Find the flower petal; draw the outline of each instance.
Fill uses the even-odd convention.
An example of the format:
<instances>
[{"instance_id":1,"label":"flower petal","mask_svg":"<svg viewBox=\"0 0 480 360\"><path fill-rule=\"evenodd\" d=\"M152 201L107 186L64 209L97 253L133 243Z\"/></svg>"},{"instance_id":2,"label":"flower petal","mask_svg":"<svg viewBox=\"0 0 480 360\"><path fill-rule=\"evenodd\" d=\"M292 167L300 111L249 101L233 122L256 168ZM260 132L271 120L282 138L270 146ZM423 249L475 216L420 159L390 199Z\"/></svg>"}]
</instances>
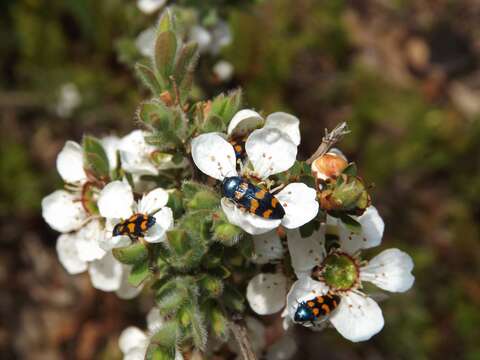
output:
<instances>
[{"instance_id":1,"label":"flower petal","mask_svg":"<svg viewBox=\"0 0 480 360\"><path fill-rule=\"evenodd\" d=\"M289 231L287 235L288 247L291 258L292 265L298 278L304 275L309 276L313 268L320 265L326 254L324 244L325 242L324 231L322 227L320 230L315 232L309 237L303 238L298 230Z\"/></svg>"},{"instance_id":2,"label":"flower petal","mask_svg":"<svg viewBox=\"0 0 480 360\"><path fill-rule=\"evenodd\" d=\"M57 170L62 178L65 182L70 183L81 182L86 180L86 176L83 165L83 150L81 146L77 143L73 141L67 141L64 146L60 153L58 154L56 162Z\"/></svg>"},{"instance_id":3,"label":"flower petal","mask_svg":"<svg viewBox=\"0 0 480 360\"><path fill-rule=\"evenodd\" d=\"M173 219L173 213L171 209L167 207L164 207L154 215L156 221L154 225L148 230L144 237L144 240L150 243L155 243L164 241L166 232L173 227L174 220Z\"/></svg>"},{"instance_id":4,"label":"flower petal","mask_svg":"<svg viewBox=\"0 0 480 360\"><path fill-rule=\"evenodd\" d=\"M122 265L122 277L121 281L120 286L115 292L117 296L121 299L127 300L135 298L143 289L143 284L137 287L133 286L128 282L128 278L131 271L131 266L126 265Z\"/></svg>"},{"instance_id":5,"label":"flower petal","mask_svg":"<svg viewBox=\"0 0 480 360\"><path fill-rule=\"evenodd\" d=\"M264 128L275 128L279 130L283 133L289 136L293 143L298 146L300 143L300 136L299 119L293 115L283 112L276 112L269 115L266 120Z\"/></svg>"},{"instance_id":6,"label":"flower petal","mask_svg":"<svg viewBox=\"0 0 480 360\"><path fill-rule=\"evenodd\" d=\"M281 220L277 220L267 219L261 217L247 212L243 210L236 206L233 202L226 198L222 198L221 202L222 208L227 218L230 223L238 226L248 233L253 235L257 235L261 234L266 233L276 228L281 224Z\"/></svg>"},{"instance_id":7,"label":"flower petal","mask_svg":"<svg viewBox=\"0 0 480 360\"><path fill-rule=\"evenodd\" d=\"M317 215L319 207L317 200L316 190L302 183L291 183L274 196L279 200L285 211L285 215L281 224L290 229L297 228L312 220Z\"/></svg>"},{"instance_id":8,"label":"flower petal","mask_svg":"<svg viewBox=\"0 0 480 360\"><path fill-rule=\"evenodd\" d=\"M220 60L213 66L212 70L215 76L221 81L228 81L233 77L234 71L234 66L229 62L224 60Z\"/></svg>"},{"instance_id":9,"label":"flower petal","mask_svg":"<svg viewBox=\"0 0 480 360\"><path fill-rule=\"evenodd\" d=\"M145 142L144 135L141 130L134 130L120 140L119 148L122 164L122 168L128 172L138 175L158 175L158 170L150 160L150 154L156 150L155 146L150 145Z\"/></svg>"},{"instance_id":10,"label":"flower petal","mask_svg":"<svg viewBox=\"0 0 480 360\"><path fill-rule=\"evenodd\" d=\"M160 188L156 188L145 195L140 199L138 206L138 211L139 213L152 215L167 204L169 197L168 193L164 189Z\"/></svg>"},{"instance_id":11,"label":"flower petal","mask_svg":"<svg viewBox=\"0 0 480 360\"><path fill-rule=\"evenodd\" d=\"M96 260L90 263L88 270L91 280L93 286L97 289L102 290L107 292L111 291L115 291L119 289L122 281L123 275L123 268L121 263L116 260L111 252L108 252L102 259Z\"/></svg>"},{"instance_id":12,"label":"flower petal","mask_svg":"<svg viewBox=\"0 0 480 360\"><path fill-rule=\"evenodd\" d=\"M272 231L264 234L257 235L253 236L254 246L254 252L255 256L252 260L258 264L266 264L270 262L282 259L284 255L284 249L281 240L276 231Z\"/></svg>"},{"instance_id":13,"label":"flower petal","mask_svg":"<svg viewBox=\"0 0 480 360\"><path fill-rule=\"evenodd\" d=\"M154 53L154 46L156 38L156 29L153 27L151 27L145 30L144 30L136 37L135 41L135 45L138 50L140 54L146 57L153 57Z\"/></svg>"},{"instance_id":14,"label":"flower petal","mask_svg":"<svg viewBox=\"0 0 480 360\"><path fill-rule=\"evenodd\" d=\"M264 124L264 119L256 111L248 109L244 109L239 111L234 115L229 124L227 131L228 135L239 136L243 136L260 127Z\"/></svg>"},{"instance_id":15,"label":"flower petal","mask_svg":"<svg viewBox=\"0 0 480 360\"><path fill-rule=\"evenodd\" d=\"M157 307L153 307L149 312L146 317L147 323L147 325L149 332L153 334L159 331L162 326L163 326L165 321L163 316L161 315L159 310Z\"/></svg>"},{"instance_id":16,"label":"flower petal","mask_svg":"<svg viewBox=\"0 0 480 360\"><path fill-rule=\"evenodd\" d=\"M210 46L212 42L212 36L208 30L202 26L194 25L191 29L189 33L189 40L198 44L198 49L200 53L203 53L208 51Z\"/></svg>"},{"instance_id":17,"label":"flower petal","mask_svg":"<svg viewBox=\"0 0 480 360\"><path fill-rule=\"evenodd\" d=\"M79 229L82 226L87 215L80 201L75 195L63 190L58 190L42 199L42 215L44 219L49 225L53 229L60 232L68 232Z\"/></svg>"},{"instance_id":18,"label":"flower petal","mask_svg":"<svg viewBox=\"0 0 480 360\"><path fill-rule=\"evenodd\" d=\"M283 274L279 273L272 274L260 273L251 279L247 287L247 292L246 296L251 308L257 313L261 315L266 315L275 313L279 311L284 307L285 303L287 280Z\"/></svg>"},{"instance_id":19,"label":"flower petal","mask_svg":"<svg viewBox=\"0 0 480 360\"><path fill-rule=\"evenodd\" d=\"M260 178L264 179L271 175L279 173L288 170L294 164L297 154L297 147L288 136L275 128L264 128L253 131L246 141L245 149L249 159L254 167L255 175Z\"/></svg>"},{"instance_id":20,"label":"flower petal","mask_svg":"<svg viewBox=\"0 0 480 360\"><path fill-rule=\"evenodd\" d=\"M361 280L370 282L385 290L393 292L404 292L411 288L415 279L411 272L414 266L412 258L408 254L397 249L387 249L376 256L365 266L360 269Z\"/></svg>"},{"instance_id":21,"label":"flower petal","mask_svg":"<svg viewBox=\"0 0 480 360\"><path fill-rule=\"evenodd\" d=\"M75 245L76 241L76 234L64 234L59 236L57 240L56 247L57 254L60 262L64 267L68 273L73 275L81 273L87 270L87 263L79 258L77 249Z\"/></svg>"},{"instance_id":22,"label":"flower petal","mask_svg":"<svg viewBox=\"0 0 480 360\"><path fill-rule=\"evenodd\" d=\"M309 300L317 296L323 295L328 292L328 286L321 282L314 280L308 276L302 277L294 283L289 292L287 296L287 309L289 317L293 322L295 315L296 311L299 303Z\"/></svg>"},{"instance_id":23,"label":"flower petal","mask_svg":"<svg viewBox=\"0 0 480 360\"><path fill-rule=\"evenodd\" d=\"M364 341L369 339L383 328L384 324L384 320L381 309L373 299L365 296L350 292L342 297L340 304L330 317L330 321L340 334L347 339L354 342Z\"/></svg>"},{"instance_id":24,"label":"flower petal","mask_svg":"<svg viewBox=\"0 0 480 360\"><path fill-rule=\"evenodd\" d=\"M146 334L140 329L136 327L130 326L122 331L119 338L119 347L123 354L125 354L138 347L141 347L141 343L142 344L148 345L148 338Z\"/></svg>"},{"instance_id":25,"label":"flower petal","mask_svg":"<svg viewBox=\"0 0 480 360\"><path fill-rule=\"evenodd\" d=\"M134 204L134 200L132 190L129 184L125 181L118 181L118 180L110 183L105 186L100 193L98 200L98 207L101 215L106 218L117 218L126 219L132 215L132 207Z\"/></svg>"},{"instance_id":26,"label":"flower petal","mask_svg":"<svg viewBox=\"0 0 480 360\"><path fill-rule=\"evenodd\" d=\"M366 249L380 245L384 230L385 225L377 210L374 206L369 206L362 216L355 218L362 225L362 230L360 234L356 234L349 231L345 225L341 222L340 223L339 233L341 248L348 253L352 254L361 249Z\"/></svg>"},{"instance_id":27,"label":"flower petal","mask_svg":"<svg viewBox=\"0 0 480 360\"><path fill-rule=\"evenodd\" d=\"M137 347L134 348L124 355L123 360L144 360L148 347L148 341L146 344L141 346Z\"/></svg>"},{"instance_id":28,"label":"flower petal","mask_svg":"<svg viewBox=\"0 0 480 360\"><path fill-rule=\"evenodd\" d=\"M112 135L108 135L110 136L103 137L100 141L107 155L109 163L109 166L110 170L115 170L118 164L117 154L120 143L120 139L116 136Z\"/></svg>"},{"instance_id":29,"label":"flower petal","mask_svg":"<svg viewBox=\"0 0 480 360\"><path fill-rule=\"evenodd\" d=\"M105 237L105 233L98 220L92 220L78 231L77 235L77 239L75 243L78 253L80 259L87 262L102 258L105 254L105 251L99 245L104 237Z\"/></svg>"},{"instance_id":30,"label":"flower petal","mask_svg":"<svg viewBox=\"0 0 480 360\"><path fill-rule=\"evenodd\" d=\"M137 0L137 6L139 10L148 15L153 13L161 8L166 2L166 0Z\"/></svg>"},{"instance_id":31,"label":"flower petal","mask_svg":"<svg viewBox=\"0 0 480 360\"><path fill-rule=\"evenodd\" d=\"M230 144L217 133L208 133L200 135L193 139L191 143L192 151L192 157L197 167L204 173L218 180L222 180L226 177L237 175L236 166L236 159L234 150L231 144Z\"/></svg>"}]
</instances>

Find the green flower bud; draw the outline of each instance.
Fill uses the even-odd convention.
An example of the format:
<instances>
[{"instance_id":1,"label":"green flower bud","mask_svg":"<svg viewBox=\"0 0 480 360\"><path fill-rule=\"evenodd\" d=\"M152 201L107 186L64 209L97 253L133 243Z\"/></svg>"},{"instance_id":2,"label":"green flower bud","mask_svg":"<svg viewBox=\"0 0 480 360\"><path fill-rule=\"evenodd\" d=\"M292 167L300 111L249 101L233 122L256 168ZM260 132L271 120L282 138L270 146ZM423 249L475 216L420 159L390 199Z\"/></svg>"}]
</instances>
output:
<instances>
[{"instance_id":1,"label":"green flower bud","mask_svg":"<svg viewBox=\"0 0 480 360\"><path fill-rule=\"evenodd\" d=\"M370 197L363 182L360 178L342 174L337 180L331 180L326 183L326 188L319 193L319 198L322 209L329 211L340 212L345 212L354 215L361 215L370 204Z\"/></svg>"}]
</instances>

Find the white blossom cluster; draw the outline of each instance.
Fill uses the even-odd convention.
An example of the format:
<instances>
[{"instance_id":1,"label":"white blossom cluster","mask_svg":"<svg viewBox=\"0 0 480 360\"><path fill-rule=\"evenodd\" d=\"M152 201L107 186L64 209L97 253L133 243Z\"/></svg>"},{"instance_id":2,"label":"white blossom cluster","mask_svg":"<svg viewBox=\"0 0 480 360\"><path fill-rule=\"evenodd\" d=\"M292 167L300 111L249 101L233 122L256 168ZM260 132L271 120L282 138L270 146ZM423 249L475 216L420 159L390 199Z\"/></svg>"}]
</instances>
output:
<instances>
[{"instance_id":1,"label":"white blossom cluster","mask_svg":"<svg viewBox=\"0 0 480 360\"><path fill-rule=\"evenodd\" d=\"M89 178L84 166L84 152L81 146L73 141L67 141L57 158L57 170L65 184L65 188L54 192L42 199L42 215L51 228L61 233L57 240L56 249L60 262L70 274L77 274L88 271L93 287L108 292L115 291L119 297L128 299L136 296L142 290L128 284L127 279L131 267L118 262L112 255L112 248L128 245L131 241L127 236L113 236L112 231L115 225L122 219L127 219L134 213L154 214L156 222L145 237L145 241L154 243L165 240L165 232L173 226L173 218L171 210L165 206L168 200L168 193L162 188L151 189L139 201L135 203L132 186L126 179L112 181L105 184L98 184L98 180ZM120 157L122 167L133 175L134 187L143 187L143 183L139 180L142 174L158 174L158 169L149 158L155 148L145 143L142 131L136 130L120 139L114 136L108 136L100 140L107 155L111 172L117 168L117 153ZM97 208L99 212L92 212L91 206Z\"/></svg>"},{"instance_id":2,"label":"white blossom cluster","mask_svg":"<svg viewBox=\"0 0 480 360\"><path fill-rule=\"evenodd\" d=\"M405 292L413 286L413 261L409 255L398 249L386 249L368 261L361 257L363 250L381 245L385 226L353 164L337 149L327 149L314 157L313 165L298 158L298 150L301 140L299 118L284 112L275 112L265 117L251 109L241 109L241 91L222 94L210 101L189 102L188 84L196 59L195 44L183 44L172 25L173 20L168 12L160 20L159 30L153 30L146 55L153 57L152 67L141 64L137 68L143 81L153 92L153 98L141 104L137 116L145 130L135 130L123 137L109 136L99 139L85 136L82 145L68 140L57 157L56 168L65 186L42 199L42 215L51 228L60 233L56 245L59 260L70 275L88 272L93 287L130 300L146 288L154 293L156 306L147 317L147 331L131 326L120 335L119 346L126 360L141 360L156 352L163 358L184 359L184 350L207 352L209 329L235 353L240 348L228 340L229 325L237 315L246 315L244 301L258 315L281 314L286 335L267 347L266 330L258 319L245 317L253 352L270 360L289 359L297 348L291 335L293 323L319 331L332 325L345 339L355 342L368 340L384 327L384 319L374 294L364 286L367 282L377 287L378 291ZM220 24L212 33L196 31L200 52L208 48L214 54L229 41L228 28ZM164 1L139 0L137 6L145 13L154 13L164 5ZM227 302L227 291L235 301ZM246 295L237 290L246 287Z\"/></svg>"}]
</instances>

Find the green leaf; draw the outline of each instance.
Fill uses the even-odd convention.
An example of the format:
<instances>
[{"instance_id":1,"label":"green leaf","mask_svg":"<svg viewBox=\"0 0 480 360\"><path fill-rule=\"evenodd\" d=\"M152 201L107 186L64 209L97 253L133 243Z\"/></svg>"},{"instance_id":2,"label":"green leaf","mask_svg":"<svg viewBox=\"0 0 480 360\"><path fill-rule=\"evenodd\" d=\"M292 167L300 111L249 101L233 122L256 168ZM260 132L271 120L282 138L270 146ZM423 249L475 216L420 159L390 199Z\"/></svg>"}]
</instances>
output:
<instances>
[{"instance_id":1,"label":"green leaf","mask_svg":"<svg viewBox=\"0 0 480 360\"><path fill-rule=\"evenodd\" d=\"M168 8L164 10L162 15L159 21L157 32L158 33L169 31L175 31L175 20L173 15L170 9L169 10Z\"/></svg>"},{"instance_id":2,"label":"green leaf","mask_svg":"<svg viewBox=\"0 0 480 360\"><path fill-rule=\"evenodd\" d=\"M179 277L172 278L164 283L156 292L155 296L155 300L161 313L165 315L168 315L177 311L185 304L191 301L192 298L197 296L198 288L193 278L189 276L185 276Z\"/></svg>"},{"instance_id":3,"label":"green leaf","mask_svg":"<svg viewBox=\"0 0 480 360\"><path fill-rule=\"evenodd\" d=\"M155 43L155 47L154 60L156 68L158 72L164 81L165 85L169 84L170 77L173 73L174 62L176 54L177 48L177 38L175 33L171 31L165 31L158 33L157 38Z\"/></svg>"},{"instance_id":4,"label":"green leaf","mask_svg":"<svg viewBox=\"0 0 480 360\"><path fill-rule=\"evenodd\" d=\"M228 319L223 312L217 305L213 304L209 304L205 312L209 323L212 330L213 334L225 342L228 338L229 332L228 323Z\"/></svg>"},{"instance_id":5,"label":"green leaf","mask_svg":"<svg viewBox=\"0 0 480 360\"><path fill-rule=\"evenodd\" d=\"M191 86L193 78L193 73L197 63L198 59L198 45L192 42L187 44L183 46L179 52L174 71L174 77L176 81L182 100L186 99L190 91Z\"/></svg>"},{"instance_id":6,"label":"green leaf","mask_svg":"<svg viewBox=\"0 0 480 360\"><path fill-rule=\"evenodd\" d=\"M138 62L135 66L135 70L137 75L142 82L154 95L158 96L161 94L162 90L161 84L159 84L157 79L154 73L151 68Z\"/></svg>"},{"instance_id":7,"label":"green leaf","mask_svg":"<svg viewBox=\"0 0 480 360\"><path fill-rule=\"evenodd\" d=\"M202 127L202 132L206 133L213 132L223 132L225 129L225 125L223 119L219 116L215 114L211 114L205 121Z\"/></svg>"},{"instance_id":8,"label":"green leaf","mask_svg":"<svg viewBox=\"0 0 480 360\"><path fill-rule=\"evenodd\" d=\"M195 193L195 195L186 201L186 207L191 210L214 209L218 208L220 205L220 197L214 191L208 190L203 189Z\"/></svg>"},{"instance_id":9,"label":"green leaf","mask_svg":"<svg viewBox=\"0 0 480 360\"><path fill-rule=\"evenodd\" d=\"M109 163L107 155L104 149L99 140L91 136L84 136L83 139L84 163L85 170L93 174L97 178L109 178Z\"/></svg>"},{"instance_id":10,"label":"green leaf","mask_svg":"<svg viewBox=\"0 0 480 360\"><path fill-rule=\"evenodd\" d=\"M205 345L206 347L208 333L207 332L204 319L202 315L198 310L199 309L194 309L193 313L191 317L191 322L190 327L192 335L193 342L195 347L201 351L205 350Z\"/></svg>"},{"instance_id":11,"label":"green leaf","mask_svg":"<svg viewBox=\"0 0 480 360\"><path fill-rule=\"evenodd\" d=\"M170 249L174 252L176 256L182 256L186 254L190 249L190 243L186 231L182 229L174 229L167 232L167 241Z\"/></svg>"},{"instance_id":12,"label":"green leaf","mask_svg":"<svg viewBox=\"0 0 480 360\"><path fill-rule=\"evenodd\" d=\"M128 277L128 282L133 286L138 287L141 283L145 281L150 274L148 261L144 261L142 262L136 263L132 268L130 273Z\"/></svg>"},{"instance_id":13,"label":"green leaf","mask_svg":"<svg viewBox=\"0 0 480 360\"><path fill-rule=\"evenodd\" d=\"M178 330L178 324L173 320L164 323L160 328L151 338L151 343L156 345L162 348L170 349L175 348L177 341L179 328Z\"/></svg>"},{"instance_id":14,"label":"green leaf","mask_svg":"<svg viewBox=\"0 0 480 360\"><path fill-rule=\"evenodd\" d=\"M357 175L357 167L355 163L353 162L351 162L343 171L342 173L347 175L349 176L356 177Z\"/></svg>"},{"instance_id":15,"label":"green leaf","mask_svg":"<svg viewBox=\"0 0 480 360\"><path fill-rule=\"evenodd\" d=\"M222 243L227 246L232 246L236 244L242 235L243 233L242 229L224 220L216 220L213 226L213 239Z\"/></svg>"},{"instance_id":16,"label":"green leaf","mask_svg":"<svg viewBox=\"0 0 480 360\"><path fill-rule=\"evenodd\" d=\"M125 247L115 248L111 250L115 258L122 263L127 264L134 264L145 261L148 257L148 251L142 243L139 242Z\"/></svg>"},{"instance_id":17,"label":"green leaf","mask_svg":"<svg viewBox=\"0 0 480 360\"><path fill-rule=\"evenodd\" d=\"M356 234L357 234L361 233L362 229L362 227L360 223L349 215L344 215L340 216L342 222L344 223L348 230Z\"/></svg>"},{"instance_id":18,"label":"green leaf","mask_svg":"<svg viewBox=\"0 0 480 360\"><path fill-rule=\"evenodd\" d=\"M187 134L187 120L180 108L168 107L158 100L152 100L143 103L137 113L140 120L150 127L153 131L152 135L146 137L146 141L159 147L159 151L167 149L175 149L175 147L181 145Z\"/></svg>"},{"instance_id":19,"label":"green leaf","mask_svg":"<svg viewBox=\"0 0 480 360\"><path fill-rule=\"evenodd\" d=\"M202 294L208 298L217 298L222 294L223 290L223 282L220 278L206 274L199 279L198 283L200 290L201 294Z\"/></svg>"},{"instance_id":20,"label":"green leaf","mask_svg":"<svg viewBox=\"0 0 480 360\"><path fill-rule=\"evenodd\" d=\"M236 112L240 109L242 96L241 90L235 90L230 93L226 96L223 94L218 95L211 103L210 111L206 119L202 129L204 132L215 131L223 131L228 125ZM222 128L219 127L220 121L222 122ZM209 130L211 129L217 129L215 130Z\"/></svg>"},{"instance_id":21,"label":"green leaf","mask_svg":"<svg viewBox=\"0 0 480 360\"><path fill-rule=\"evenodd\" d=\"M184 213L183 202L183 196L181 191L176 189L170 192L169 193L169 199L167 205L173 212L174 218L179 218Z\"/></svg>"},{"instance_id":22,"label":"green leaf","mask_svg":"<svg viewBox=\"0 0 480 360\"><path fill-rule=\"evenodd\" d=\"M175 348L166 349L161 347L154 344L151 344L147 349L147 351L145 359L148 360L175 360Z\"/></svg>"}]
</instances>

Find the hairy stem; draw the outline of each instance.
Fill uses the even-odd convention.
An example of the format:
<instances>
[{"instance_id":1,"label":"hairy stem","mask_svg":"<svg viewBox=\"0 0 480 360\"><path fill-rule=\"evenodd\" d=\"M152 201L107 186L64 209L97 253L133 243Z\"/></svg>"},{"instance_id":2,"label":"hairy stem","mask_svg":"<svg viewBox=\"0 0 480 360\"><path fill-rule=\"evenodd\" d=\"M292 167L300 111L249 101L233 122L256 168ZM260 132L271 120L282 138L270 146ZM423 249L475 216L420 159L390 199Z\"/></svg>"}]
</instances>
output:
<instances>
[{"instance_id":1,"label":"hairy stem","mask_svg":"<svg viewBox=\"0 0 480 360\"><path fill-rule=\"evenodd\" d=\"M244 320L232 320L229 325L232 332L236 340L239 345L242 356L244 360L257 360L255 353L253 351L251 343L248 336L246 326Z\"/></svg>"},{"instance_id":2,"label":"hairy stem","mask_svg":"<svg viewBox=\"0 0 480 360\"><path fill-rule=\"evenodd\" d=\"M329 149L343 138L343 136L349 133L348 127L345 121L335 127L330 133L326 128L325 131L325 135L322 139L321 144L311 157L305 162L310 165L314 160L327 153Z\"/></svg>"}]
</instances>

